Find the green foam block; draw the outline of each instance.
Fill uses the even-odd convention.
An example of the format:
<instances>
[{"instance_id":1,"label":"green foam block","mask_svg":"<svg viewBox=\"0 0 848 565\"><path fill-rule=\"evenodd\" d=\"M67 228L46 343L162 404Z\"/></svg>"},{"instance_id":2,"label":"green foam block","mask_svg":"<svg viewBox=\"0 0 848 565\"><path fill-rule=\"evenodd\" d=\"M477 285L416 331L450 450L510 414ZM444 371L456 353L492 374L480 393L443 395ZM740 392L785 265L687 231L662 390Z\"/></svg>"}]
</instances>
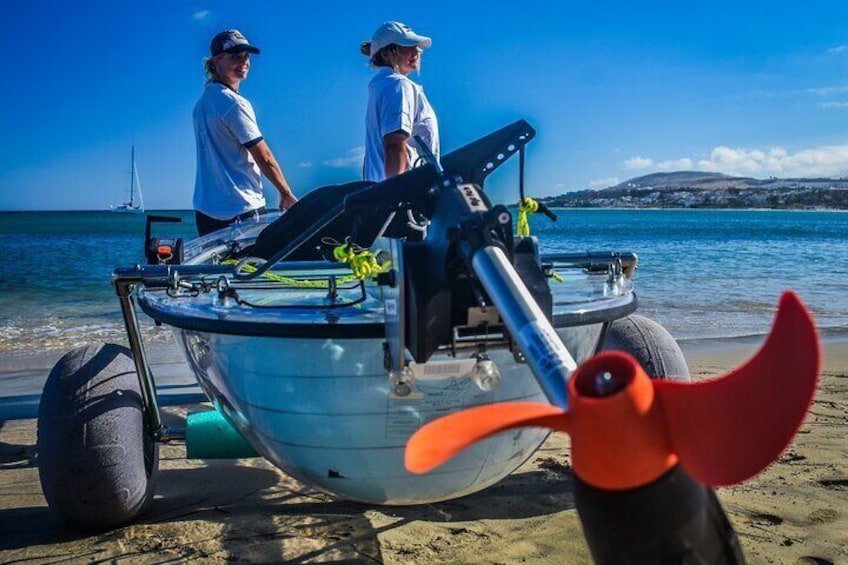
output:
<instances>
[{"instance_id":1,"label":"green foam block","mask_svg":"<svg viewBox=\"0 0 848 565\"><path fill-rule=\"evenodd\" d=\"M259 456L255 450L218 410L198 412L188 414L186 421L186 457L190 459L227 459L253 457Z\"/></svg>"}]
</instances>

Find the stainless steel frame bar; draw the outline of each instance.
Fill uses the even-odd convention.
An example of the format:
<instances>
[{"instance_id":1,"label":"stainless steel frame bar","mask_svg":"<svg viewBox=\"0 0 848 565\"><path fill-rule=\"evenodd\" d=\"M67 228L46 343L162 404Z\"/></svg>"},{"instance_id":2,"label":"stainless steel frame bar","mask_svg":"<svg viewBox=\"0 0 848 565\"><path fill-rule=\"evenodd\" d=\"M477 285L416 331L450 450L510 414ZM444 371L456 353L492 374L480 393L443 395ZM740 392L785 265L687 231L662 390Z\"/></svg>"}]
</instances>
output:
<instances>
[{"instance_id":1,"label":"stainless steel frame bar","mask_svg":"<svg viewBox=\"0 0 848 565\"><path fill-rule=\"evenodd\" d=\"M563 408L568 408L567 381L577 365L558 335L527 289L503 251L495 246L485 246L474 253L471 263L476 274L501 316L550 402Z\"/></svg>"},{"instance_id":2,"label":"stainless steel frame bar","mask_svg":"<svg viewBox=\"0 0 848 565\"><path fill-rule=\"evenodd\" d=\"M127 336L135 364L147 417L146 421L154 437L159 436L162 430L162 425L154 379L147 362L141 337L135 305L132 295L135 284L141 283L141 279L137 276L123 277L116 274L113 278L127 332Z\"/></svg>"}]
</instances>

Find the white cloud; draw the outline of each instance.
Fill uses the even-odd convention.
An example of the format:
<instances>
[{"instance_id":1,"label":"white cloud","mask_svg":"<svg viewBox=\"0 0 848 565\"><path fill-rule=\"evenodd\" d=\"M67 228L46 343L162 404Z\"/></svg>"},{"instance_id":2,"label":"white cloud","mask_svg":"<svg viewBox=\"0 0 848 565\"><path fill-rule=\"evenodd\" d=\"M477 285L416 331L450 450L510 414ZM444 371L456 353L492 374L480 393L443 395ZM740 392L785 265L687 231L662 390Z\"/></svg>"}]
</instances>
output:
<instances>
[{"instance_id":1,"label":"white cloud","mask_svg":"<svg viewBox=\"0 0 848 565\"><path fill-rule=\"evenodd\" d=\"M699 161L698 167L703 170L715 171L738 175L748 175L780 169L780 159L785 156L785 151L778 149L772 149L766 152L761 150L736 149L725 146L720 146L713 149L709 159Z\"/></svg>"},{"instance_id":2,"label":"white cloud","mask_svg":"<svg viewBox=\"0 0 848 565\"><path fill-rule=\"evenodd\" d=\"M835 54L848 53L848 45L841 45L828 49L827 52L829 54Z\"/></svg>"},{"instance_id":3,"label":"white cloud","mask_svg":"<svg viewBox=\"0 0 848 565\"><path fill-rule=\"evenodd\" d=\"M645 158L638 156L625 160L624 165L626 169L644 169L652 167L654 164L653 160L649 158Z\"/></svg>"},{"instance_id":4,"label":"white cloud","mask_svg":"<svg viewBox=\"0 0 848 565\"><path fill-rule=\"evenodd\" d=\"M804 90L803 92L810 94L816 95L821 97L825 97L830 96L836 94L843 94L848 92L848 86L829 86L827 87L813 88Z\"/></svg>"},{"instance_id":5,"label":"white cloud","mask_svg":"<svg viewBox=\"0 0 848 565\"><path fill-rule=\"evenodd\" d=\"M819 107L825 109L848 109L848 102L826 102L822 103L819 103Z\"/></svg>"},{"instance_id":6,"label":"white cloud","mask_svg":"<svg viewBox=\"0 0 848 565\"><path fill-rule=\"evenodd\" d=\"M204 20L210 16L212 12L209 10L200 10L198 11L197 11L192 14L192 18L196 20Z\"/></svg>"},{"instance_id":7,"label":"white cloud","mask_svg":"<svg viewBox=\"0 0 848 565\"><path fill-rule=\"evenodd\" d=\"M691 158L682 158L680 159L663 161L656 164L656 168L661 171L669 171L692 170L694 164Z\"/></svg>"},{"instance_id":8,"label":"white cloud","mask_svg":"<svg viewBox=\"0 0 848 565\"><path fill-rule=\"evenodd\" d=\"M364 147L358 146L348 151L344 156L322 161L324 165L335 168L341 168L359 166L361 165L364 158Z\"/></svg>"},{"instance_id":9,"label":"white cloud","mask_svg":"<svg viewBox=\"0 0 848 565\"><path fill-rule=\"evenodd\" d=\"M800 150L793 153L779 147L759 149L734 148L727 146L718 146L711 151L709 157L696 162L689 157L658 162L650 158L639 157L628 160L623 164L627 169L650 168L661 171L696 170L723 173L738 176L752 176L761 178L769 176L786 177L812 177L823 176L827 177L844 176L848 173L848 145L833 145Z\"/></svg>"},{"instance_id":10,"label":"white cloud","mask_svg":"<svg viewBox=\"0 0 848 565\"><path fill-rule=\"evenodd\" d=\"M786 155L781 161L783 168L792 176L804 176L823 175L827 176L844 175L848 170L848 146L825 146L813 149L801 151L792 155Z\"/></svg>"},{"instance_id":11,"label":"white cloud","mask_svg":"<svg viewBox=\"0 0 848 565\"><path fill-rule=\"evenodd\" d=\"M724 146L714 148L708 160L703 160L698 163L700 169L720 172L737 175L774 176L791 177L844 175L848 170L848 146L824 146L792 153L780 148L772 148L765 150L736 149Z\"/></svg>"},{"instance_id":12,"label":"white cloud","mask_svg":"<svg viewBox=\"0 0 848 565\"><path fill-rule=\"evenodd\" d=\"M617 185L621 182L618 177L610 177L608 178L593 180L589 180L589 188L605 188Z\"/></svg>"},{"instance_id":13,"label":"white cloud","mask_svg":"<svg viewBox=\"0 0 848 565\"><path fill-rule=\"evenodd\" d=\"M297 167L302 168L309 168L313 167L313 165L312 161L302 161L297 164Z\"/></svg>"}]
</instances>

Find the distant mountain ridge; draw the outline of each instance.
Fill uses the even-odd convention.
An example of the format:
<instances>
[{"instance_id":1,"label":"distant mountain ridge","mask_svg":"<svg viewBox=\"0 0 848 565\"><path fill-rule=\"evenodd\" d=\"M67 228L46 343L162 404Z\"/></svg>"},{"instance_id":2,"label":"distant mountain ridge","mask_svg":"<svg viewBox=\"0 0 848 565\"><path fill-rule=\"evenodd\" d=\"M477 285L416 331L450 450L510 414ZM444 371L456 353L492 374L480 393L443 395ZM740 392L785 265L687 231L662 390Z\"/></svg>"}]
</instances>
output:
<instances>
[{"instance_id":1,"label":"distant mountain ridge","mask_svg":"<svg viewBox=\"0 0 848 565\"><path fill-rule=\"evenodd\" d=\"M653 188L657 189L678 188L683 186L704 188L722 187L745 188L757 185L758 179L746 177L737 177L721 173L693 171L679 171L675 172L659 172L633 178L608 189L645 188Z\"/></svg>"},{"instance_id":2,"label":"distant mountain ridge","mask_svg":"<svg viewBox=\"0 0 848 565\"><path fill-rule=\"evenodd\" d=\"M848 209L848 178L778 178L758 179L750 177L740 177L719 173L696 171L657 172L634 178L603 189L587 189L541 199L547 206L572 207L630 207L745 208L757 207L774 208L825 208Z\"/></svg>"}]
</instances>

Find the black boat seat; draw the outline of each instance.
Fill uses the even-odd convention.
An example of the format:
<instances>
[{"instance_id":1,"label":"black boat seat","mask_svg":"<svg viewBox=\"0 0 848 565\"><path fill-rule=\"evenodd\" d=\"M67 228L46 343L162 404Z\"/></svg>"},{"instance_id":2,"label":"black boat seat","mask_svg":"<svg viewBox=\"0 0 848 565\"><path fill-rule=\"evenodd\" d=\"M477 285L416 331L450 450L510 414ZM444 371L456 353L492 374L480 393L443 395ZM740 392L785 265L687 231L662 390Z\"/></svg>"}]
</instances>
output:
<instances>
[{"instance_id":1,"label":"black boat seat","mask_svg":"<svg viewBox=\"0 0 848 565\"><path fill-rule=\"evenodd\" d=\"M284 214L261 232L252 248L246 249L243 254L268 260L302 233L313 229L319 220L334 208L342 206L345 197L376 184L368 181L354 181L348 183L324 186L313 190L302 198ZM287 261L327 260L332 258L333 242L344 243L348 237L351 242L363 248L370 247L388 219L386 211L372 211L359 209L356 213L346 212L310 237L286 257ZM400 212L387 230L386 235L401 237L417 233L406 227L406 213Z\"/></svg>"},{"instance_id":2,"label":"black boat seat","mask_svg":"<svg viewBox=\"0 0 848 565\"><path fill-rule=\"evenodd\" d=\"M364 248L370 247L388 218L387 210L399 207L385 205L388 199L395 204L401 199L419 215L431 216L433 202L426 191L439 180L432 165L425 165L379 183L359 181L321 187L308 193L277 220L264 229L257 238L254 246L240 254L269 259L303 234L314 229L317 222L333 210L343 210L345 198L361 191L359 198L354 198L353 210L348 210L311 236L287 256L285 260L315 260L332 258L332 246L322 242L325 238L342 243L350 236L352 242ZM459 178L483 188L486 177L529 142L535 135L535 131L525 120L520 120L443 156L441 162L446 178ZM420 240L422 232L408 228L405 210L401 209L384 234L390 237ZM394 194L400 195L396 201Z\"/></svg>"},{"instance_id":3,"label":"black boat seat","mask_svg":"<svg viewBox=\"0 0 848 565\"><path fill-rule=\"evenodd\" d=\"M342 203L345 196L374 184L366 181L355 181L343 184L323 186L313 190L300 199L279 218L268 226L259 234L253 247L246 252L251 256L269 259L298 236L314 228L316 222L332 208ZM313 260L326 259L328 246L321 243L322 239L330 238L343 243L346 237L351 236L354 226L352 219L343 215L311 237L285 259L288 260ZM382 224L374 228L375 234Z\"/></svg>"}]
</instances>

